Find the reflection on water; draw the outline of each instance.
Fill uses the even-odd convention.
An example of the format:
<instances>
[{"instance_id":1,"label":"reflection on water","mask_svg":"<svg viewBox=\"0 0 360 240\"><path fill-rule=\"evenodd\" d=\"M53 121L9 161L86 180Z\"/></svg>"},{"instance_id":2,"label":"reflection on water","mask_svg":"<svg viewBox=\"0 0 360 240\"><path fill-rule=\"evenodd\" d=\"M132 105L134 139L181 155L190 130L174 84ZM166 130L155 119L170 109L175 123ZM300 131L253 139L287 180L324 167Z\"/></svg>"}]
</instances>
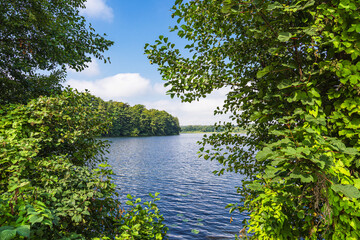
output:
<instances>
[{"instance_id":1,"label":"reflection on water","mask_svg":"<svg viewBox=\"0 0 360 240\"><path fill-rule=\"evenodd\" d=\"M112 143L110 148L109 163L113 166L116 184L120 187L120 193L124 201L127 193L149 200L148 193L160 192L158 206L165 219L165 223L169 228L168 235L170 239L234 239L234 235L241 229L241 221L247 216L236 214L230 215L224 207L228 204L238 202L235 186L240 185L241 178L239 174L226 173L222 176L215 176L211 172L219 168L218 163L203 160L196 157L199 146L195 143L201 139L202 134L183 134L179 136L124 138L113 138L109 139ZM229 223L232 215L233 222Z\"/></svg>"}]
</instances>

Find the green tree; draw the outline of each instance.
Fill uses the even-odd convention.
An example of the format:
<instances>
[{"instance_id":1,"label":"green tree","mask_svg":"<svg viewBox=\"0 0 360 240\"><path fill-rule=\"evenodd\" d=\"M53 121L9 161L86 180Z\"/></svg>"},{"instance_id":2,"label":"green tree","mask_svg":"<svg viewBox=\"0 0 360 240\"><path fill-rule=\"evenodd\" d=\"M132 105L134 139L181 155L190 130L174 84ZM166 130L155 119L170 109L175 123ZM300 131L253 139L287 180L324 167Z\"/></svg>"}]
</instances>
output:
<instances>
[{"instance_id":1,"label":"green tree","mask_svg":"<svg viewBox=\"0 0 360 240\"><path fill-rule=\"evenodd\" d=\"M161 111L154 109L147 110L144 105L138 104L131 107L127 104L119 102L113 101L105 102L102 103L105 107L107 113L109 113L112 117L112 124L110 127L109 132L103 134L103 136L113 137L126 136L150 136L173 135L178 135L180 130L179 123L177 118L164 111Z\"/></svg>"},{"instance_id":2,"label":"green tree","mask_svg":"<svg viewBox=\"0 0 360 240\"><path fill-rule=\"evenodd\" d=\"M173 10L173 16L179 23L170 30L189 41L182 52L164 36L160 36L154 45L146 44L146 52L153 63L158 64L160 73L170 87L169 94L188 102L204 97L216 89L226 87L230 89L222 109L215 110L215 114L232 113L229 122L223 126L227 131L203 139L201 151L205 159L217 160L225 166L217 172L231 171L243 174L246 178L238 190L243 195L238 204L229 205L230 210L247 211L251 214L246 226L254 239L359 239L360 181L359 151L360 147L360 111L359 107L360 67L359 57L360 53L360 2L356 0L338 0L316 1L312 0L246 1L220 0L196 0L183 3L177 0ZM246 136L230 134L234 123L248 132Z\"/></svg>"},{"instance_id":3,"label":"green tree","mask_svg":"<svg viewBox=\"0 0 360 240\"><path fill-rule=\"evenodd\" d=\"M113 137L120 136L129 136L131 132L133 127L131 123L130 107L131 106L125 103L112 101L107 101L109 102L104 102L104 105L107 113L109 113L112 117L112 123L107 133L103 133L103 136Z\"/></svg>"},{"instance_id":4,"label":"green tree","mask_svg":"<svg viewBox=\"0 0 360 240\"><path fill-rule=\"evenodd\" d=\"M109 60L104 57L102 53L110 47L113 43L96 33L89 23L87 24L84 17L79 15L79 8L83 8L85 0L60 1L38 0L2 0L0 6L0 104L11 102L26 102L31 97L37 97L44 93L37 90L45 88L49 90L55 87L59 87L58 83L64 79L64 71L66 66L79 71L83 70L91 60L91 55L106 62ZM45 76L38 74L39 70L50 72L47 80L43 81Z\"/></svg>"}]
</instances>

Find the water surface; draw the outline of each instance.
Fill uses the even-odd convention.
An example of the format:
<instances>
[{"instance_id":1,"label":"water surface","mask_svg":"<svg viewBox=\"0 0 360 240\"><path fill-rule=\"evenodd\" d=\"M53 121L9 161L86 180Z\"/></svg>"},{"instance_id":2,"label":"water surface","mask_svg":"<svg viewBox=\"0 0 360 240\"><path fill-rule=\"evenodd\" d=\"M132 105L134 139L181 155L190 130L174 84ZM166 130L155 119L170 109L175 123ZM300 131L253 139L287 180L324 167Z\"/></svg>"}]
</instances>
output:
<instances>
[{"instance_id":1,"label":"water surface","mask_svg":"<svg viewBox=\"0 0 360 240\"><path fill-rule=\"evenodd\" d=\"M109 162L113 167L115 175L115 182L121 189L119 190L123 201L128 193L149 201L148 193L160 192L158 206L165 219L165 223L169 228L168 235L169 239L234 239L234 235L241 229L241 222L246 216L238 213L230 215L225 207L228 203L235 203L239 199L235 187L240 185L242 178L239 174L227 173L221 176L215 176L212 171L220 169L219 163L207 161L197 156L199 146L195 143L202 139L202 134L184 134L177 136L151 137L140 137L110 138L111 144L109 156ZM234 220L230 224L230 217Z\"/></svg>"}]
</instances>

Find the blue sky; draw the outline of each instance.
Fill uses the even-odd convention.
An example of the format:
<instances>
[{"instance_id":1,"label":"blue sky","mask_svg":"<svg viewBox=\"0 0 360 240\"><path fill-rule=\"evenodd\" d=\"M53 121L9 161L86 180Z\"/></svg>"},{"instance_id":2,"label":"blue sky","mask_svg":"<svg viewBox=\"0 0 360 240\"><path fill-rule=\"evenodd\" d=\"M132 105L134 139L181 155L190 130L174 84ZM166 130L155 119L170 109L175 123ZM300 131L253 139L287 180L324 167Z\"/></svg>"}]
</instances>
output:
<instances>
[{"instance_id":1,"label":"blue sky","mask_svg":"<svg viewBox=\"0 0 360 240\"><path fill-rule=\"evenodd\" d=\"M178 46L182 46L186 43L174 34L169 32L169 26L173 26L176 20L171 18L171 8L175 0L87 0L86 8L80 11L100 34L106 33L109 39L116 42L104 55L111 58L111 64L104 64L95 58L86 70L79 73L69 69L66 84L81 91L88 89L93 94L107 100L126 102L131 105L142 104L149 108L164 110L179 118L181 125L200 124L212 124L217 121L226 119L226 117L213 117L213 111L217 106L221 106L225 98L226 90L217 91L201 101L192 103L183 103L178 99L172 99L166 94L166 90L163 86L164 82L157 70L157 65L151 65L144 52L144 43L153 43L161 35L165 35Z\"/></svg>"}]
</instances>

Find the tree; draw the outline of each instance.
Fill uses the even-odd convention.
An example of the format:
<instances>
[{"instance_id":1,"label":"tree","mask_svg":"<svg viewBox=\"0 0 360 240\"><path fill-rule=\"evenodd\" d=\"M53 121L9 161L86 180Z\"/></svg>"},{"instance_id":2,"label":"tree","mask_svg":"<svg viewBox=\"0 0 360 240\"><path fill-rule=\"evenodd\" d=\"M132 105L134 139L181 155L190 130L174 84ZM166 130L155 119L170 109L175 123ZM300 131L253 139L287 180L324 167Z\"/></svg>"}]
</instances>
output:
<instances>
[{"instance_id":1,"label":"tree","mask_svg":"<svg viewBox=\"0 0 360 240\"><path fill-rule=\"evenodd\" d=\"M329 0L325 1L303 0L260 1L206 0L196 0L185 3L178 0L173 8L173 16L180 23L170 29L190 42L184 48L189 51L184 54L164 36L160 36L156 43L145 47L150 60L159 66L159 71L170 87L169 94L188 102L204 97L216 89L226 87L230 89L222 109L215 110L216 114L229 112L233 115L224 126L227 131L203 139L201 151L204 158L218 161L224 165L216 174L223 174L225 170L243 174L246 178L238 190L242 196L239 203L230 205L230 211L237 209L250 212L250 218L246 226L254 239L359 239L360 181L359 162L360 138L360 112L359 106L360 66L359 60L360 50L360 2L355 0ZM248 131L246 136L229 134L234 123Z\"/></svg>"},{"instance_id":2,"label":"tree","mask_svg":"<svg viewBox=\"0 0 360 240\"><path fill-rule=\"evenodd\" d=\"M96 33L92 27L87 25L84 17L79 15L79 8L83 8L85 0L61 1L37 0L5 0L0 2L0 103L17 102L26 102L28 95L35 97L40 96L36 89L46 87L48 90L55 86L64 79L64 71L67 66L78 71L83 70L91 60L91 55L106 62L109 60L104 57L102 53L110 47L113 43ZM40 80L44 74L38 74L39 70L50 72L50 76L47 81L51 86Z\"/></svg>"},{"instance_id":3,"label":"tree","mask_svg":"<svg viewBox=\"0 0 360 240\"><path fill-rule=\"evenodd\" d=\"M178 135L180 130L179 123L177 118L164 111L161 111L154 109L147 110L144 105L138 104L131 107L127 104L119 102L113 101L100 103L105 106L105 111L112 116L112 123L107 133L103 133L102 136L118 137L121 136L150 136L173 135Z\"/></svg>"}]
</instances>

